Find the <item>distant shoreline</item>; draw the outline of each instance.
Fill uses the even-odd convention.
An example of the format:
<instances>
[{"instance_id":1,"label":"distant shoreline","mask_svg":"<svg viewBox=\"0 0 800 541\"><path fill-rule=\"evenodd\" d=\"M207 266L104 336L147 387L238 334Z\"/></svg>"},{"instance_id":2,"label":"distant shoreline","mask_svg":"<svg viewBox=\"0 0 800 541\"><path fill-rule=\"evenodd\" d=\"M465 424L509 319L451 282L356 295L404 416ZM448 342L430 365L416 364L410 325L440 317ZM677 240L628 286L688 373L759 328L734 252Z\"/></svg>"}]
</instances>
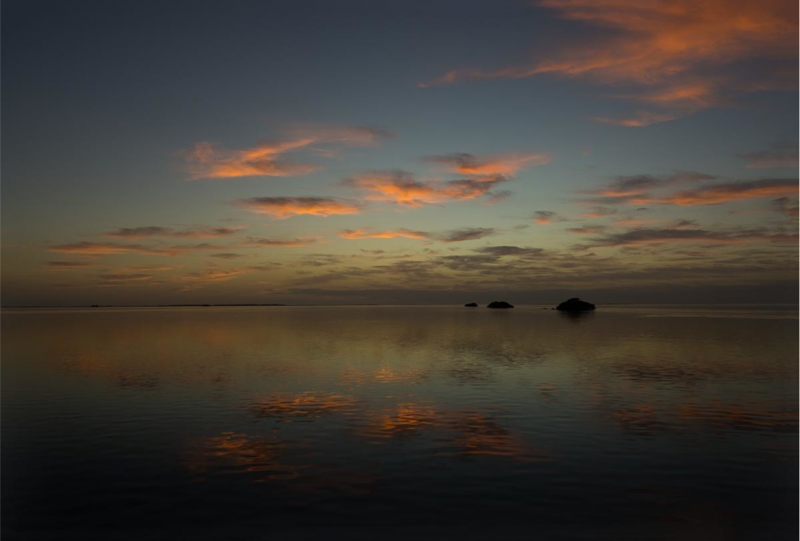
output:
<instances>
[{"instance_id":1,"label":"distant shoreline","mask_svg":"<svg viewBox=\"0 0 800 541\"><path fill-rule=\"evenodd\" d=\"M447 306L460 307L460 304L394 304L372 303L322 304L292 304L270 303L247 303L231 304L225 303L219 304L201 303L199 304L168 304L146 305L34 305L26 306L18 305L0 306L0 310L8 309L79 308L87 309L92 308L194 308L217 307L327 307L370 306L398 307ZM797 303L739 303L735 302L721 303L631 303L610 302L606 303L598 303L598 306L720 306L769 306L793 308L800 307ZM558 303L541 302L527 304L519 303L515 306L552 306Z\"/></svg>"}]
</instances>

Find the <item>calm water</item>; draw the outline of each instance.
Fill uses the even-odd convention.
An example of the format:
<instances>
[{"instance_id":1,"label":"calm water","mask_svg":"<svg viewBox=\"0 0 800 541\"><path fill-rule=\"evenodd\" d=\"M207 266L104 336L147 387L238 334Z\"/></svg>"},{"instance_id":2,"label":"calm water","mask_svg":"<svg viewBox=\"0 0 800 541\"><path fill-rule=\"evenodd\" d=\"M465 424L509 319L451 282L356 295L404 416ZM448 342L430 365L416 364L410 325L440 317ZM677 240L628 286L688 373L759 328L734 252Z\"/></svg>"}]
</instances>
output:
<instances>
[{"instance_id":1,"label":"calm water","mask_svg":"<svg viewBox=\"0 0 800 541\"><path fill-rule=\"evenodd\" d=\"M2 315L3 540L168 540L423 539L796 540L798 532L798 324L796 307L605 307L579 318L529 305L506 311L452 307L300 307L7 310Z\"/></svg>"}]
</instances>

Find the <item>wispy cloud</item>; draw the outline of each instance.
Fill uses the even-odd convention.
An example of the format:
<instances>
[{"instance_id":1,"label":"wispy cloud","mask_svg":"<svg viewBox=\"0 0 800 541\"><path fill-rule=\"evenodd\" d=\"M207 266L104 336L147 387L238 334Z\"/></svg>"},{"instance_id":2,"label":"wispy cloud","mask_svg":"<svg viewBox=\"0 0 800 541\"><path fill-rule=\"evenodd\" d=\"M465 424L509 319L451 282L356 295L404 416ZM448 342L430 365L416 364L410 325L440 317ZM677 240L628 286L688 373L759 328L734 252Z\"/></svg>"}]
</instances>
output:
<instances>
[{"instance_id":1,"label":"wispy cloud","mask_svg":"<svg viewBox=\"0 0 800 541\"><path fill-rule=\"evenodd\" d=\"M99 256L132 253L150 255L173 256L193 251L214 250L218 250L223 247L206 243L201 243L190 245L179 245L163 247L146 246L139 244L101 243L83 241L75 243L53 246L48 249L54 252Z\"/></svg>"},{"instance_id":2,"label":"wispy cloud","mask_svg":"<svg viewBox=\"0 0 800 541\"><path fill-rule=\"evenodd\" d=\"M373 171L347 180L343 184L365 190L367 200L392 202L404 206L416 207L453 201L462 201L476 199L488 194L498 184L507 180L504 176L498 175L486 177L445 181L435 180L419 180L411 173L401 170Z\"/></svg>"},{"instance_id":3,"label":"wispy cloud","mask_svg":"<svg viewBox=\"0 0 800 541\"><path fill-rule=\"evenodd\" d=\"M285 219L293 216L306 215L325 217L333 215L346 215L359 213L362 209L361 203L352 200L327 197L257 197L239 200L235 203L250 212L268 215L275 219Z\"/></svg>"},{"instance_id":4,"label":"wispy cloud","mask_svg":"<svg viewBox=\"0 0 800 541\"><path fill-rule=\"evenodd\" d=\"M135 253L159 255L170 255L163 251L137 244L99 243L82 241L75 243L54 246L49 248L50 251L64 253L91 255L106 255L128 253Z\"/></svg>"},{"instance_id":5,"label":"wispy cloud","mask_svg":"<svg viewBox=\"0 0 800 541\"><path fill-rule=\"evenodd\" d=\"M449 85L460 81L502 78L519 79L548 74L580 79L596 84L633 89L614 97L637 101L657 109L639 111L629 118L599 118L604 122L636 127L667 121L711 107L729 105L736 94L761 90L793 88L796 84L797 3L793 0L777 0L755 3L750 0L673 0L669 2L643 2L639 0L540 0L535 5L553 10L560 17L605 30L604 37L567 48L530 64L487 70L471 68L451 70L434 80L418 85L422 87ZM789 70L775 68L789 65Z\"/></svg>"},{"instance_id":6,"label":"wispy cloud","mask_svg":"<svg viewBox=\"0 0 800 541\"><path fill-rule=\"evenodd\" d=\"M119 228L115 231L110 232L105 234L105 236L132 239L138 239L152 237L195 238L216 238L230 236L235 234L244 228L240 226L234 227L220 227L202 226L179 230L167 227L151 226L142 226L144 227L126 228Z\"/></svg>"},{"instance_id":7,"label":"wispy cloud","mask_svg":"<svg viewBox=\"0 0 800 541\"><path fill-rule=\"evenodd\" d=\"M228 252L218 253L210 254L209 257L213 257L215 258L228 260L246 257L244 254L240 254Z\"/></svg>"},{"instance_id":8,"label":"wispy cloud","mask_svg":"<svg viewBox=\"0 0 800 541\"><path fill-rule=\"evenodd\" d=\"M495 234L496 230L492 228L464 228L441 232L430 232L410 230L405 228L375 231L368 228L348 230L343 230L338 234L342 238L354 240L357 239L387 239L400 238L421 239L448 243L461 242L483 238Z\"/></svg>"},{"instance_id":9,"label":"wispy cloud","mask_svg":"<svg viewBox=\"0 0 800 541\"><path fill-rule=\"evenodd\" d=\"M283 140L259 143L256 147L240 150L224 149L215 144L208 142L197 143L192 151L185 153L190 173L190 180L207 179L228 179L247 176L264 176L285 177L306 175L320 168L315 164L295 161L285 158L286 154L300 150L323 150L319 154L329 154L323 149L316 149L311 145L340 144L354 146L374 146L382 138L393 136L388 131L369 127L333 128L319 127L307 127L293 131L292 137Z\"/></svg>"},{"instance_id":10,"label":"wispy cloud","mask_svg":"<svg viewBox=\"0 0 800 541\"><path fill-rule=\"evenodd\" d=\"M796 196L798 192L798 181L794 179L762 179L751 181L724 183L693 190L683 191L662 197L650 197L644 196L633 198L633 204L666 204L683 206L710 205L742 200L784 196Z\"/></svg>"},{"instance_id":11,"label":"wispy cloud","mask_svg":"<svg viewBox=\"0 0 800 541\"><path fill-rule=\"evenodd\" d=\"M534 212L533 217L536 222L541 225L550 225L557 222L561 222L566 221L566 219L553 211L543 211L539 210Z\"/></svg>"},{"instance_id":12,"label":"wispy cloud","mask_svg":"<svg viewBox=\"0 0 800 541\"><path fill-rule=\"evenodd\" d=\"M737 156L748 161L744 166L751 169L758 168L790 168L797 169L800 164L800 160L798 156L798 145L796 143L792 144L776 145L774 149L769 151L758 151L738 154Z\"/></svg>"},{"instance_id":13,"label":"wispy cloud","mask_svg":"<svg viewBox=\"0 0 800 541\"><path fill-rule=\"evenodd\" d=\"M139 282L149 280L153 278L153 275L142 273L107 273L105 274L99 274L98 278L104 282L109 283L118 283Z\"/></svg>"},{"instance_id":14,"label":"wispy cloud","mask_svg":"<svg viewBox=\"0 0 800 541\"><path fill-rule=\"evenodd\" d=\"M607 228L600 226L586 226L584 227L572 228L568 228L567 231L574 234L595 234L604 232Z\"/></svg>"},{"instance_id":15,"label":"wispy cloud","mask_svg":"<svg viewBox=\"0 0 800 541\"><path fill-rule=\"evenodd\" d=\"M376 231L368 228L363 228L359 229L348 229L342 230L339 234L340 238L351 239L385 239L400 238L423 239L429 239L432 235L427 232L410 230L405 228L401 228L389 230Z\"/></svg>"},{"instance_id":16,"label":"wispy cloud","mask_svg":"<svg viewBox=\"0 0 800 541\"><path fill-rule=\"evenodd\" d=\"M796 198L783 197L777 199L772 202L775 209L782 213L793 217L797 217L799 212L798 205L798 199Z\"/></svg>"},{"instance_id":17,"label":"wispy cloud","mask_svg":"<svg viewBox=\"0 0 800 541\"><path fill-rule=\"evenodd\" d=\"M545 165L551 161L551 154L545 153L512 154L482 157L467 153L455 153L453 154L426 157L425 160L430 162L444 165L453 173L470 176L494 176L498 175L513 176L520 170L531 165Z\"/></svg>"},{"instance_id":18,"label":"wispy cloud","mask_svg":"<svg viewBox=\"0 0 800 541\"><path fill-rule=\"evenodd\" d=\"M311 236L306 236L293 239L274 239L268 238L248 237L244 244L250 246L273 247L302 247L311 245L319 242L319 237Z\"/></svg>"},{"instance_id":19,"label":"wispy cloud","mask_svg":"<svg viewBox=\"0 0 800 541\"><path fill-rule=\"evenodd\" d=\"M600 247L606 247L683 242L740 243L749 242L797 242L798 238L796 234L759 229L727 231L715 231L698 229L665 228L661 229L636 229L620 233L614 233L590 239L589 246Z\"/></svg>"},{"instance_id":20,"label":"wispy cloud","mask_svg":"<svg viewBox=\"0 0 800 541\"><path fill-rule=\"evenodd\" d=\"M585 217L595 218L604 217L616 214L618 212L617 209L607 207L595 206L590 209L588 212L581 215Z\"/></svg>"},{"instance_id":21,"label":"wispy cloud","mask_svg":"<svg viewBox=\"0 0 800 541\"><path fill-rule=\"evenodd\" d=\"M522 247L505 245L503 246L493 246L477 248L473 251L483 254L492 255L498 257L510 256L521 257L540 257L544 252L542 248Z\"/></svg>"},{"instance_id":22,"label":"wispy cloud","mask_svg":"<svg viewBox=\"0 0 800 541\"><path fill-rule=\"evenodd\" d=\"M614 177L613 181L598 189L585 191L581 193L599 196L607 198L611 201L615 198L634 198L655 189L664 189L676 186L713 180L716 176L690 171L677 171L671 174L658 176L650 175L621 175Z\"/></svg>"},{"instance_id":23,"label":"wispy cloud","mask_svg":"<svg viewBox=\"0 0 800 541\"><path fill-rule=\"evenodd\" d=\"M492 228L464 228L462 229L452 230L437 237L437 240L447 243L460 242L479 239L496 234L496 230Z\"/></svg>"},{"instance_id":24,"label":"wispy cloud","mask_svg":"<svg viewBox=\"0 0 800 541\"><path fill-rule=\"evenodd\" d=\"M93 262L85 261L63 260L61 261L50 261L45 263L45 267L49 270L70 270L94 267L98 266Z\"/></svg>"}]
</instances>

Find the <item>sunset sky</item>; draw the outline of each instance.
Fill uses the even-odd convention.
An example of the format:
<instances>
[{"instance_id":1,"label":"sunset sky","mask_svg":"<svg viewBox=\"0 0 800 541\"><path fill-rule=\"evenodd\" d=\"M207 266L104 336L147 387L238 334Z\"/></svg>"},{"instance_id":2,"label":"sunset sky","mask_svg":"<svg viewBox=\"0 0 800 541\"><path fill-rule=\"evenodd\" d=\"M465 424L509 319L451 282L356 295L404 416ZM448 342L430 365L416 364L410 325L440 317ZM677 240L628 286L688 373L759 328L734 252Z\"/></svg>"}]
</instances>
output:
<instances>
[{"instance_id":1,"label":"sunset sky","mask_svg":"<svg viewBox=\"0 0 800 541\"><path fill-rule=\"evenodd\" d=\"M798 206L798 9L796 0L649 0L208 1L7 0L3 5L3 106L2 259L4 305L255 303L320 304L378 303L555 302L574 295L597 302L797 302Z\"/></svg>"}]
</instances>

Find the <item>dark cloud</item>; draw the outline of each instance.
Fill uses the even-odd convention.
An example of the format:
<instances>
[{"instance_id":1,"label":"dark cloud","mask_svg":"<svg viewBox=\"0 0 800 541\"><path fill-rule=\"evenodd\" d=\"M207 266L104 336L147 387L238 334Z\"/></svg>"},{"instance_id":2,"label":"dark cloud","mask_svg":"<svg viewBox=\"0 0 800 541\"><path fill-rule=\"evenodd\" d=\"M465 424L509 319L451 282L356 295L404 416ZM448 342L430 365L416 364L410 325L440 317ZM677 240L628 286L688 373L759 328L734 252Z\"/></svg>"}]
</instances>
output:
<instances>
[{"instance_id":1,"label":"dark cloud","mask_svg":"<svg viewBox=\"0 0 800 541\"><path fill-rule=\"evenodd\" d=\"M539 256L544 253L544 250L540 248L536 248L512 246L491 246L478 248L472 251L484 254L488 254L499 257L507 256L530 257L534 257Z\"/></svg>"},{"instance_id":2,"label":"dark cloud","mask_svg":"<svg viewBox=\"0 0 800 541\"><path fill-rule=\"evenodd\" d=\"M781 196L796 196L798 192L798 179L760 179L751 181L722 183L693 190L684 191L664 196L639 196L634 200L638 203L644 203L667 204L683 206L712 205L734 201Z\"/></svg>"},{"instance_id":3,"label":"dark cloud","mask_svg":"<svg viewBox=\"0 0 800 541\"><path fill-rule=\"evenodd\" d=\"M248 236L244 244L252 246L273 247L302 247L311 245L318 242L318 237L300 237L293 239L288 239L284 240L280 239L249 237Z\"/></svg>"},{"instance_id":4,"label":"dark cloud","mask_svg":"<svg viewBox=\"0 0 800 541\"><path fill-rule=\"evenodd\" d=\"M112 283L120 283L144 281L153 278L153 275L141 273L108 273L98 275L98 277L105 282Z\"/></svg>"},{"instance_id":5,"label":"dark cloud","mask_svg":"<svg viewBox=\"0 0 800 541\"><path fill-rule=\"evenodd\" d=\"M545 225L549 225L553 223L566 221L566 219L555 212L551 211L546 211L538 210L534 212L533 217L538 224Z\"/></svg>"},{"instance_id":6,"label":"dark cloud","mask_svg":"<svg viewBox=\"0 0 800 541\"><path fill-rule=\"evenodd\" d=\"M724 231L713 231L697 229L665 228L667 229L636 229L620 233L610 234L590 239L590 246L618 246L667 243L676 242L716 242L729 243L754 242L796 242L798 235L788 233L771 231L763 229Z\"/></svg>"},{"instance_id":7,"label":"dark cloud","mask_svg":"<svg viewBox=\"0 0 800 541\"><path fill-rule=\"evenodd\" d=\"M465 228L460 229L452 230L436 236L436 240L448 243L460 242L479 239L496 234L495 228Z\"/></svg>"},{"instance_id":8,"label":"dark cloud","mask_svg":"<svg viewBox=\"0 0 800 541\"><path fill-rule=\"evenodd\" d=\"M80 261L65 260L61 261L50 261L44 264L46 268L52 270L69 270L79 268L95 267L97 265L93 263L85 261Z\"/></svg>"},{"instance_id":9,"label":"dark cloud","mask_svg":"<svg viewBox=\"0 0 800 541\"><path fill-rule=\"evenodd\" d=\"M227 260L239 258L243 257L247 257L244 254L230 253L225 252L227 253L218 253L212 254L208 257L212 257L222 259L227 259Z\"/></svg>"},{"instance_id":10,"label":"dark cloud","mask_svg":"<svg viewBox=\"0 0 800 541\"><path fill-rule=\"evenodd\" d=\"M106 233L105 236L135 239L150 237L198 238L215 238L233 235L240 231L244 227L198 227L181 230L177 230L172 228L155 226L143 226L145 227L127 228L120 228L112 232Z\"/></svg>"},{"instance_id":11,"label":"dark cloud","mask_svg":"<svg viewBox=\"0 0 800 541\"><path fill-rule=\"evenodd\" d=\"M773 206L777 211L792 217L798 217L798 199L796 198L783 197L778 199L777 199L772 202Z\"/></svg>"},{"instance_id":12,"label":"dark cloud","mask_svg":"<svg viewBox=\"0 0 800 541\"><path fill-rule=\"evenodd\" d=\"M798 152L798 144L795 142L773 145L772 150L766 151L757 151L737 154L737 156L748 161L743 167L754 169L755 168L788 168L797 169L800 164Z\"/></svg>"}]
</instances>

